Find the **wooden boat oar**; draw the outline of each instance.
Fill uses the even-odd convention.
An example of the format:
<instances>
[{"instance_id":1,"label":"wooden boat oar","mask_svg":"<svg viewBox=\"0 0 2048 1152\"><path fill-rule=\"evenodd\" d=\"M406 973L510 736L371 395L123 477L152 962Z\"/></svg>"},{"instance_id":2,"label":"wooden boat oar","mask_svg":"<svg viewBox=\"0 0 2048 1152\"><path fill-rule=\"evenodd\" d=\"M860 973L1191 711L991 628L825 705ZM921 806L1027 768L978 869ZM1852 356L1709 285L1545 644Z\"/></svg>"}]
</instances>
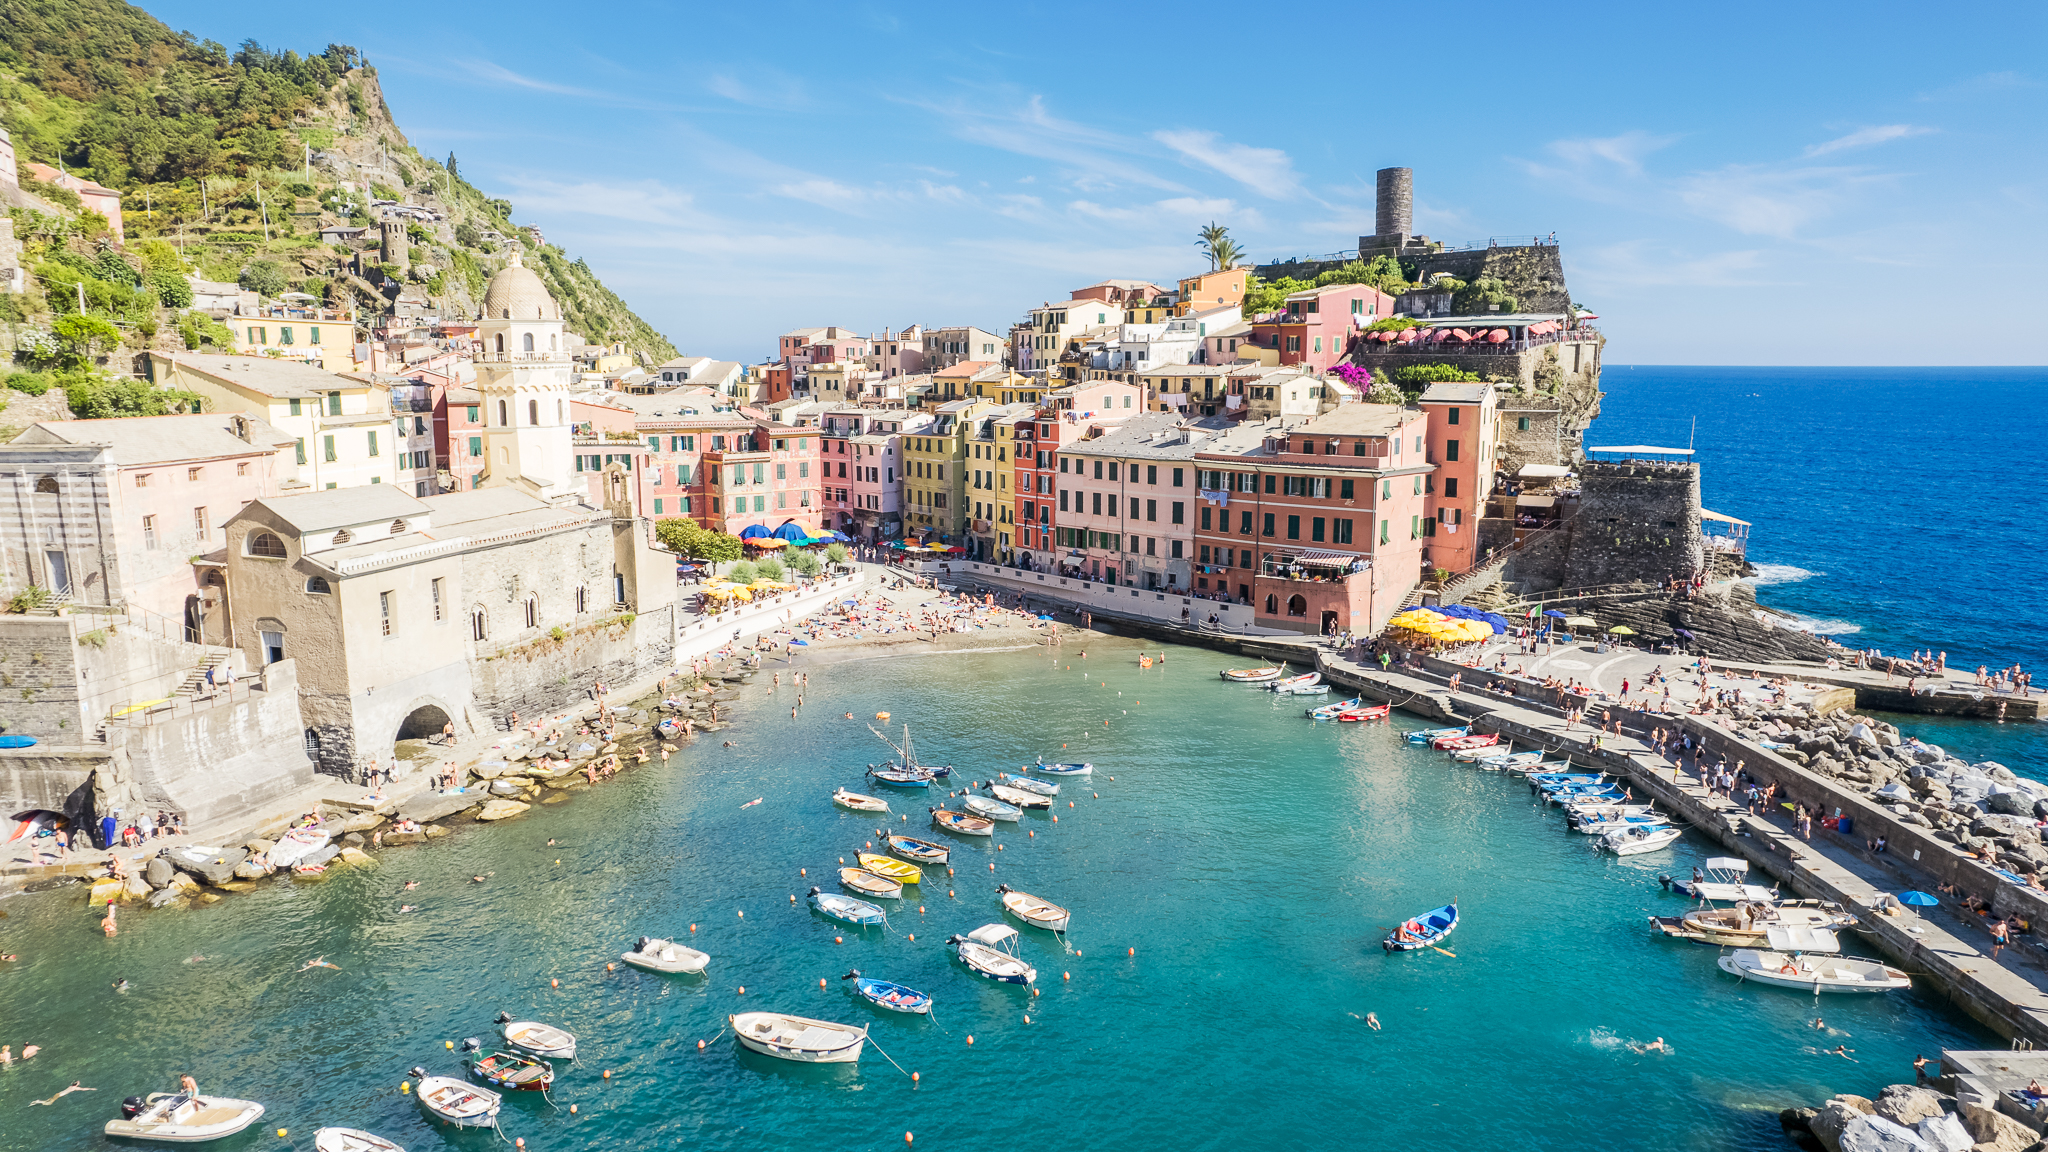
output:
<instances>
[{"instance_id":1,"label":"wooden boat oar","mask_svg":"<svg viewBox=\"0 0 2048 1152\"><path fill-rule=\"evenodd\" d=\"M1432 949L1452 958L1456 958L1456 954L1448 951L1437 946L1431 945Z\"/></svg>"}]
</instances>

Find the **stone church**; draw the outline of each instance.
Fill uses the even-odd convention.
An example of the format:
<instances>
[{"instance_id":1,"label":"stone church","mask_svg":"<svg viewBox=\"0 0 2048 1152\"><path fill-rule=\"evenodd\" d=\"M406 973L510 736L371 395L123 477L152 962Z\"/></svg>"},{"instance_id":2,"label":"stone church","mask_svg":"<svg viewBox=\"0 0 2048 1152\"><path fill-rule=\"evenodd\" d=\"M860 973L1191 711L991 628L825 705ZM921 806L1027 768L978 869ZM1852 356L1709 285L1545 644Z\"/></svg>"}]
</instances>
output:
<instances>
[{"instance_id":1,"label":"stone church","mask_svg":"<svg viewBox=\"0 0 2048 1152\"><path fill-rule=\"evenodd\" d=\"M584 479L574 474L568 399L571 374L560 311L537 276L515 259L488 284L476 369L486 414L487 464L476 489L420 498L383 484L256 499L225 525L229 634L254 668L295 658L307 754L325 773L348 774L376 758L389 763L394 741L436 735L451 723L458 735L508 727L512 713L533 718L586 698L594 680L619 685L664 671L673 656L676 586L672 555L650 546L650 525L635 517L621 476L609 477L604 507L593 507Z\"/></svg>"}]
</instances>

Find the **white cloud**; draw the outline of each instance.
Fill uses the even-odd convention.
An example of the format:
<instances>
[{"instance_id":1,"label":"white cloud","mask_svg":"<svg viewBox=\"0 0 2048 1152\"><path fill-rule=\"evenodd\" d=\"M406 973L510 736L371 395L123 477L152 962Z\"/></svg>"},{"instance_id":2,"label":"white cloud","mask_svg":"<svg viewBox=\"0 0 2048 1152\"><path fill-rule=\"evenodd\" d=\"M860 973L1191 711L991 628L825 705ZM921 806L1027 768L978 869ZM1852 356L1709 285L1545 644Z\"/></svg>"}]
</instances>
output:
<instances>
[{"instance_id":1,"label":"white cloud","mask_svg":"<svg viewBox=\"0 0 2048 1152\"><path fill-rule=\"evenodd\" d=\"M1793 239L1808 225L1831 215L1861 188L1890 178L1842 167L1808 167L1784 169L1766 165L1733 165L1719 170L1688 175L1671 182L1679 201L1694 214L1720 223L1743 234Z\"/></svg>"},{"instance_id":2,"label":"white cloud","mask_svg":"<svg viewBox=\"0 0 2048 1152\"><path fill-rule=\"evenodd\" d=\"M692 196L652 182L597 182L565 183L528 173L514 173L506 177L515 189L514 196L521 215L556 212L659 225L710 225L716 221L696 208Z\"/></svg>"},{"instance_id":3,"label":"white cloud","mask_svg":"<svg viewBox=\"0 0 2048 1152\"><path fill-rule=\"evenodd\" d=\"M743 80L729 73L714 73L706 82L707 89L717 96L748 106L774 110L795 110L808 106L810 102L801 79L773 69L754 67L749 69L748 80Z\"/></svg>"},{"instance_id":4,"label":"white cloud","mask_svg":"<svg viewBox=\"0 0 2048 1152\"><path fill-rule=\"evenodd\" d=\"M678 106L647 101L636 97L624 96L597 90L564 85L531 77L487 60L471 58L454 58L452 62L472 75L494 84L589 100L619 107L653 111L683 111Z\"/></svg>"},{"instance_id":5,"label":"white cloud","mask_svg":"<svg viewBox=\"0 0 2048 1152\"><path fill-rule=\"evenodd\" d=\"M1300 182L1290 157L1279 149L1261 148L1221 140L1216 132L1194 130L1163 130L1152 133L1153 138L1171 148L1187 160L1220 173L1270 198L1287 199L1300 191Z\"/></svg>"},{"instance_id":6,"label":"white cloud","mask_svg":"<svg viewBox=\"0 0 2048 1152\"><path fill-rule=\"evenodd\" d=\"M1764 252L1759 249L1738 250L1699 256L1683 254L1646 240L1634 240L1582 249L1575 258L1573 281L1580 286L1573 295L1584 297L1604 291L1632 290L1653 287L1721 288L1756 287L1768 282L1763 274Z\"/></svg>"},{"instance_id":7,"label":"white cloud","mask_svg":"<svg viewBox=\"0 0 2048 1152\"><path fill-rule=\"evenodd\" d=\"M990 110L959 103L945 104L913 103L946 119L957 138L1050 163L1075 189L1088 192L1099 192L1129 185L1179 192L1188 191L1183 186L1154 174L1128 158L1139 143L1132 139L1054 116L1047 110L1042 96L1033 95L1021 105Z\"/></svg>"},{"instance_id":8,"label":"white cloud","mask_svg":"<svg viewBox=\"0 0 2048 1152\"><path fill-rule=\"evenodd\" d=\"M1805 149L1803 155L1809 158L1843 150L1870 146L1908 137L1931 133L1933 129L1901 124L1867 127Z\"/></svg>"},{"instance_id":9,"label":"white cloud","mask_svg":"<svg viewBox=\"0 0 2048 1152\"><path fill-rule=\"evenodd\" d=\"M1971 77L1919 95L1917 99L1923 102L1930 102L2006 93L2012 91L2041 87L2041 82L2014 71L1999 71Z\"/></svg>"},{"instance_id":10,"label":"white cloud","mask_svg":"<svg viewBox=\"0 0 2048 1152\"><path fill-rule=\"evenodd\" d=\"M1547 150L1572 166L1585 167L1596 161L1606 162L1631 175L1641 174L1645 157L1668 146L1677 140L1678 136L1656 135L1638 129L1611 137L1566 139L1552 142Z\"/></svg>"}]
</instances>

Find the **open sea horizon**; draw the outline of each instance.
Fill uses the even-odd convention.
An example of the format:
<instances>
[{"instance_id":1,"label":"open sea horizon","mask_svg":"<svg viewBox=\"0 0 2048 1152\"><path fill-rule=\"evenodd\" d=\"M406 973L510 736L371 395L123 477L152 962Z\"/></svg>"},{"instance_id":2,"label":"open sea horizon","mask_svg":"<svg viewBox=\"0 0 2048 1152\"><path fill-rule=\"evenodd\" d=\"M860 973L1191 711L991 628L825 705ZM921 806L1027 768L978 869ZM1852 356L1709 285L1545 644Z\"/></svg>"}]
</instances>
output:
<instances>
[{"instance_id":1,"label":"open sea horizon","mask_svg":"<svg viewBox=\"0 0 2048 1152\"><path fill-rule=\"evenodd\" d=\"M1916 650L1946 651L1950 668L2021 666L2033 673L2048 660L2048 641L2039 624L2048 612L2048 566L2036 537L2048 508L2048 467L2041 454L2048 423L2039 401L2048 390L2048 367L1947 368L1739 367L1610 364L1604 368L1602 413L1587 434L1586 446L1647 444L1696 449L1705 507L1752 522L1749 551L1760 603L1794 614L1839 644L1905 656ZM2048 779L2048 723L1995 724L1921 716L1887 716L1903 728L1972 760L1995 760L2032 777Z\"/></svg>"}]
</instances>

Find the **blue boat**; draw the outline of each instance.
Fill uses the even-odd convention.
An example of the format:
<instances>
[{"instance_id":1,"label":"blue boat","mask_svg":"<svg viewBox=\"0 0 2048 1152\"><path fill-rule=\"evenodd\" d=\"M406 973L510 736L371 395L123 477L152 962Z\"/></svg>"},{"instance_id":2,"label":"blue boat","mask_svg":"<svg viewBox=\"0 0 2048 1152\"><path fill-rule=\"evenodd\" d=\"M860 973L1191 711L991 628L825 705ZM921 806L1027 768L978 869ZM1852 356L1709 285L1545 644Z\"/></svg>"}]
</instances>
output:
<instances>
[{"instance_id":1,"label":"blue boat","mask_svg":"<svg viewBox=\"0 0 2048 1152\"><path fill-rule=\"evenodd\" d=\"M1305 714L1312 719L1325 720L1334 719L1339 713L1350 710L1359 706L1361 702L1361 697L1354 697L1348 700L1325 705L1319 707L1306 710Z\"/></svg>"},{"instance_id":2,"label":"blue boat","mask_svg":"<svg viewBox=\"0 0 2048 1152\"><path fill-rule=\"evenodd\" d=\"M1411 951L1440 944L1457 926L1459 919L1458 907L1454 903L1434 909L1398 926L1383 939L1385 951Z\"/></svg>"},{"instance_id":3,"label":"blue boat","mask_svg":"<svg viewBox=\"0 0 2048 1152\"><path fill-rule=\"evenodd\" d=\"M899 857L916 863L944 865L949 862L950 850L947 846L900 834L890 834L884 838L888 850Z\"/></svg>"},{"instance_id":4,"label":"blue boat","mask_svg":"<svg viewBox=\"0 0 2048 1152\"><path fill-rule=\"evenodd\" d=\"M1460 737L1470 734L1469 726L1421 730L1407 733L1405 737L1406 741L1413 744L1426 744L1435 739Z\"/></svg>"},{"instance_id":5,"label":"blue boat","mask_svg":"<svg viewBox=\"0 0 2048 1152\"><path fill-rule=\"evenodd\" d=\"M858 994L875 1005L886 1010L909 1014L928 1014L933 1001L929 995L896 983L865 977L856 969L843 976L841 980L853 980Z\"/></svg>"},{"instance_id":6,"label":"blue boat","mask_svg":"<svg viewBox=\"0 0 2048 1152\"><path fill-rule=\"evenodd\" d=\"M907 770L889 766L881 768L870 768L867 774L879 782L893 786L909 788L929 788L934 776L921 770Z\"/></svg>"},{"instance_id":7,"label":"blue boat","mask_svg":"<svg viewBox=\"0 0 2048 1152\"><path fill-rule=\"evenodd\" d=\"M823 892L819 887L813 887L809 894L809 903L815 910L833 919L857 926L867 926L883 924L886 918L883 909L876 905L840 894Z\"/></svg>"},{"instance_id":8,"label":"blue boat","mask_svg":"<svg viewBox=\"0 0 2048 1152\"><path fill-rule=\"evenodd\" d=\"M1058 776L1083 776L1092 775L1093 767L1091 763L1062 763L1048 764L1041 761L1032 766L1030 770Z\"/></svg>"}]
</instances>

